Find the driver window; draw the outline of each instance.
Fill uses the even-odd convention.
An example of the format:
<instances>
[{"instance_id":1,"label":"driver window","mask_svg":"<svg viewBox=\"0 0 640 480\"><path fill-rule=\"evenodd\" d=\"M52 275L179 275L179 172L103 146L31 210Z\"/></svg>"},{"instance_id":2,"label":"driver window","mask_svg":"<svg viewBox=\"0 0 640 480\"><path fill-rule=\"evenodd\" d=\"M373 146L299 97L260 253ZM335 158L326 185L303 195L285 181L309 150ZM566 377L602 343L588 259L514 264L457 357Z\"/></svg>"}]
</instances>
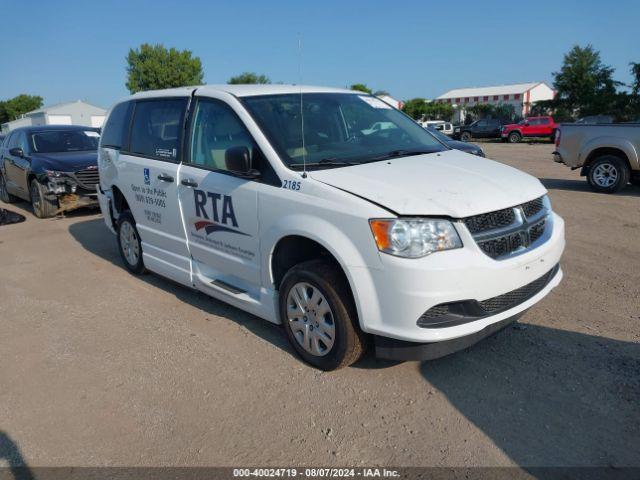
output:
<instances>
[{"instance_id":1,"label":"driver window","mask_svg":"<svg viewBox=\"0 0 640 480\"><path fill-rule=\"evenodd\" d=\"M254 163L257 149L250 134L244 125L229 106L219 102L202 100L197 103L192 130L190 163L211 169L222 170L227 170L225 158L227 150L233 147L246 147L249 151L252 163Z\"/></svg>"}]
</instances>

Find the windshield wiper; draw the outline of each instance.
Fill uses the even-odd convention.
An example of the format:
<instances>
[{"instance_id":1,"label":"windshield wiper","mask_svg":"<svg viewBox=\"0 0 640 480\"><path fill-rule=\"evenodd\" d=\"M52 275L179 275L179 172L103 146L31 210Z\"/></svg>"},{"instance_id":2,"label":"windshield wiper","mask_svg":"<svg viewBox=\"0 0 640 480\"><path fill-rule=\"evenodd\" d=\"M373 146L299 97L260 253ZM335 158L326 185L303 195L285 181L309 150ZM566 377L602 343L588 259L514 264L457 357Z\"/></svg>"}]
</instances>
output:
<instances>
[{"instance_id":1,"label":"windshield wiper","mask_svg":"<svg viewBox=\"0 0 640 480\"><path fill-rule=\"evenodd\" d=\"M328 166L326 167L341 166L346 166L357 165L362 162L343 161L338 159L338 157L333 157L331 158L325 158L315 162L297 163L289 164L289 168L300 168L305 166L308 167L321 167Z\"/></svg>"},{"instance_id":2,"label":"windshield wiper","mask_svg":"<svg viewBox=\"0 0 640 480\"><path fill-rule=\"evenodd\" d=\"M408 150L398 149L374 157L366 158L366 163L371 162L384 160L402 157L418 155L434 153L438 150Z\"/></svg>"}]
</instances>

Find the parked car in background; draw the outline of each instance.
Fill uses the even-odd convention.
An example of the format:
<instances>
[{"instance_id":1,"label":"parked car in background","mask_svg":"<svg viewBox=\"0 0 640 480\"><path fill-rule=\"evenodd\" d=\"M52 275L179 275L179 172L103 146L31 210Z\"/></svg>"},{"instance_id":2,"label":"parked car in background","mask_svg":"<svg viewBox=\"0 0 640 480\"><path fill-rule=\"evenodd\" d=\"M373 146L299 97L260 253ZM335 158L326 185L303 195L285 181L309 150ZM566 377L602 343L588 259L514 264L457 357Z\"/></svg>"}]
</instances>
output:
<instances>
[{"instance_id":1,"label":"parked car in background","mask_svg":"<svg viewBox=\"0 0 640 480\"><path fill-rule=\"evenodd\" d=\"M610 115L594 115L592 116L587 116L579 119L574 123L583 124L609 124L614 122L614 117Z\"/></svg>"},{"instance_id":2,"label":"parked car in background","mask_svg":"<svg viewBox=\"0 0 640 480\"><path fill-rule=\"evenodd\" d=\"M524 138L547 138L553 141L555 136L555 132L558 126L552 116L540 116L536 117L528 117L516 124L509 124L502 127L501 136L502 140L511 143L518 143Z\"/></svg>"},{"instance_id":3,"label":"parked car in background","mask_svg":"<svg viewBox=\"0 0 640 480\"><path fill-rule=\"evenodd\" d=\"M0 154L0 199L8 204L20 199L31 202L36 217L43 218L51 217L62 211L67 211L84 206L97 205L97 197L96 186L99 182L97 164L98 129L81 126L48 125L18 128L10 132L3 145Z\"/></svg>"},{"instance_id":4,"label":"parked car in background","mask_svg":"<svg viewBox=\"0 0 640 480\"><path fill-rule=\"evenodd\" d=\"M498 119L480 119L469 125L458 126L454 127L453 138L461 140L464 142L468 142L474 138L500 138L502 125L502 121Z\"/></svg>"},{"instance_id":5,"label":"parked car in background","mask_svg":"<svg viewBox=\"0 0 640 480\"><path fill-rule=\"evenodd\" d=\"M447 135L453 135L454 126L450 122L446 122L442 120L426 120L418 122L425 128L431 127Z\"/></svg>"},{"instance_id":6,"label":"parked car in background","mask_svg":"<svg viewBox=\"0 0 640 480\"><path fill-rule=\"evenodd\" d=\"M485 157L483 150L477 145L470 143L454 140L440 131L432 127L428 127L427 130L439 140L449 147L453 149L459 150L464 152L473 154L481 157Z\"/></svg>"},{"instance_id":7,"label":"parked car in background","mask_svg":"<svg viewBox=\"0 0 640 480\"><path fill-rule=\"evenodd\" d=\"M594 191L606 193L614 193L620 191L630 182L635 185L640 185L640 124L574 124L560 124L555 139L556 148L553 153L555 161L566 165L573 169L581 168L581 175L586 176L589 184Z\"/></svg>"},{"instance_id":8,"label":"parked car in background","mask_svg":"<svg viewBox=\"0 0 640 480\"><path fill-rule=\"evenodd\" d=\"M367 135L387 129L390 129L397 128L395 124L391 122L374 122L370 127L370 128L362 130L363 134Z\"/></svg>"}]
</instances>

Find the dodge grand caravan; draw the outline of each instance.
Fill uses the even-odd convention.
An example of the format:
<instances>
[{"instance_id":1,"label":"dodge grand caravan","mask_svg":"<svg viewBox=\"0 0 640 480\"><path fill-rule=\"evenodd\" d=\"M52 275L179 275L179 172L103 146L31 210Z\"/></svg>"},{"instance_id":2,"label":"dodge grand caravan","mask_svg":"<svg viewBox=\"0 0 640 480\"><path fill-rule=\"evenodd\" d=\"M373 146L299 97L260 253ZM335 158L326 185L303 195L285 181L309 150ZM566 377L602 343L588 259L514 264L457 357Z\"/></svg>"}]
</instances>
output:
<instances>
[{"instance_id":1,"label":"dodge grand caravan","mask_svg":"<svg viewBox=\"0 0 640 480\"><path fill-rule=\"evenodd\" d=\"M99 151L100 203L107 226L116 234L119 251L127 268L138 275L147 269L282 326L290 342L303 359L320 369L331 370L356 362L370 342L380 357L404 360L437 358L468 346L507 325L550 292L561 281L560 259L564 246L564 222L552 209L544 188L538 180L510 167L448 148L409 117L372 96L347 90L280 85L226 85L182 88L136 94L117 103L110 112L102 134ZM372 129L378 123L393 124L394 128Z\"/></svg>"}]
</instances>

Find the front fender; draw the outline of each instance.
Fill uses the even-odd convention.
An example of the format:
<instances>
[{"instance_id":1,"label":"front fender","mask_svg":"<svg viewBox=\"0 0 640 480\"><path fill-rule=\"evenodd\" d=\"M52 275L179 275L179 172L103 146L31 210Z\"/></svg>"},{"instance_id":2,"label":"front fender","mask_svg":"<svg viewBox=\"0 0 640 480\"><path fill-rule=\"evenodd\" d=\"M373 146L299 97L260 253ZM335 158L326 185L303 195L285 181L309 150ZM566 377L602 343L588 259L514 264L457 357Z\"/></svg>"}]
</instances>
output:
<instances>
[{"instance_id":1,"label":"front fender","mask_svg":"<svg viewBox=\"0 0 640 480\"><path fill-rule=\"evenodd\" d=\"M261 242L262 274L262 285L273 285L272 258L276 246L281 239L289 236L296 235L308 238L318 243L328 250L338 262L345 273L354 298L361 328L367 331L364 319L373 316L379 316L379 307L376 301L363 301L367 298L371 299L375 298L375 287L371 273L371 269L382 269L382 264L372 235L365 225L366 231L352 237L332 223L313 215L305 214L292 214L283 217L263 233ZM357 241L361 246L356 246Z\"/></svg>"}]
</instances>

